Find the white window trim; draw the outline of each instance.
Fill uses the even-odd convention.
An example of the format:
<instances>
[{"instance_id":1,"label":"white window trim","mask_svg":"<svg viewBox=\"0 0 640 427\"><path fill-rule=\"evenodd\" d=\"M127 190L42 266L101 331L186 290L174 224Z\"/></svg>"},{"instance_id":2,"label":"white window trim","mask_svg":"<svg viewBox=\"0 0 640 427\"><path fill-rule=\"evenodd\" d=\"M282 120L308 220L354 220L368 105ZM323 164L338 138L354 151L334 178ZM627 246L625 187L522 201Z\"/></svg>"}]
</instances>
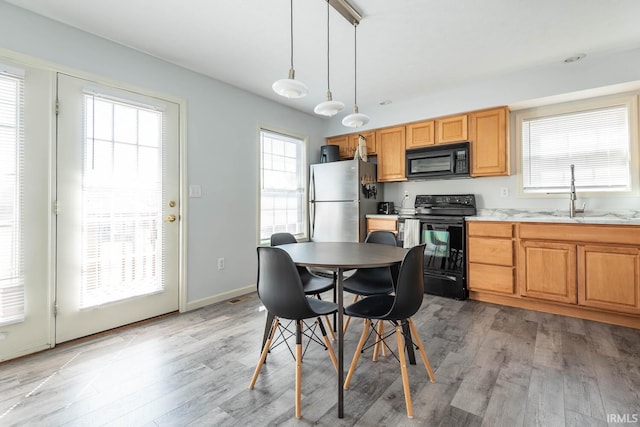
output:
<instances>
[{"instance_id":1,"label":"white window trim","mask_svg":"<svg viewBox=\"0 0 640 427\"><path fill-rule=\"evenodd\" d=\"M546 194L542 193L525 193L523 189L522 142L522 122L527 119L594 109L617 105L626 105L629 111L630 143L631 171L631 190L624 192L586 192L580 193L580 198L632 197L640 196L640 164L639 143L640 139L639 132L639 110L638 105L640 92L629 93L606 96L550 105L545 105L515 112L515 132L514 136L516 148L518 192L518 198L542 198L567 198L565 193Z\"/></svg>"},{"instance_id":2,"label":"white window trim","mask_svg":"<svg viewBox=\"0 0 640 427\"><path fill-rule=\"evenodd\" d=\"M257 207L255 220L256 226L256 242L257 246L264 246L260 238L261 195L261 181L260 170L262 150L261 149L261 131L278 133L302 140L304 155L303 163L304 165L304 174L303 181L308 183L309 171L309 137L291 130L275 126L258 122L256 130L256 142L257 146L256 155L256 205ZM309 237L308 197L308 185L303 186L305 205L303 216L305 223L305 238L300 241L307 241Z\"/></svg>"}]
</instances>

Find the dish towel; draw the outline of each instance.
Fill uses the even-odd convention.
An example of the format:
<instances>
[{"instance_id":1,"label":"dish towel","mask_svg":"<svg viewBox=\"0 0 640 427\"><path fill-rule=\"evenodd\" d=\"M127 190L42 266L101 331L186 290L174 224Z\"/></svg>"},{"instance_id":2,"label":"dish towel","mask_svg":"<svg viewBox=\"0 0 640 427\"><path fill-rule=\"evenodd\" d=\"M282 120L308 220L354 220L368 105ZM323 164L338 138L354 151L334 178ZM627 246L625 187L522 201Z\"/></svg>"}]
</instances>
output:
<instances>
[{"instance_id":1,"label":"dish towel","mask_svg":"<svg viewBox=\"0 0 640 427\"><path fill-rule=\"evenodd\" d=\"M420 221L416 219L406 219L404 226L404 235L403 248L411 248L420 244Z\"/></svg>"}]
</instances>

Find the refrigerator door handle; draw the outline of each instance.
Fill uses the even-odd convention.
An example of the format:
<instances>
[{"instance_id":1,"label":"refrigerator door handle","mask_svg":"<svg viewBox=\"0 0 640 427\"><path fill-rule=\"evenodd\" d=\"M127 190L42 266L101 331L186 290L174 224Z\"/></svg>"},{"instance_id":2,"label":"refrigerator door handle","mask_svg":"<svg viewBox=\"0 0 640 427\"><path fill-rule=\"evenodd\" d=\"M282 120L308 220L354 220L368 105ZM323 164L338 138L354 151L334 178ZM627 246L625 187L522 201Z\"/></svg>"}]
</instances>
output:
<instances>
[{"instance_id":1,"label":"refrigerator door handle","mask_svg":"<svg viewBox=\"0 0 640 427\"><path fill-rule=\"evenodd\" d=\"M315 219L316 221L315 214L315 205L313 201L312 200L309 204L310 208L310 216L311 220L310 229L311 227L310 234L310 239L313 240L315 227Z\"/></svg>"},{"instance_id":2,"label":"refrigerator door handle","mask_svg":"<svg viewBox=\"0 0 640 427\"><path fill-rule=\"evenodd\" d=\"M314 170L312 167L310 173L309 196L309 200L314 202L315 198L315 177Z\"/></svg>"}]
</instances>

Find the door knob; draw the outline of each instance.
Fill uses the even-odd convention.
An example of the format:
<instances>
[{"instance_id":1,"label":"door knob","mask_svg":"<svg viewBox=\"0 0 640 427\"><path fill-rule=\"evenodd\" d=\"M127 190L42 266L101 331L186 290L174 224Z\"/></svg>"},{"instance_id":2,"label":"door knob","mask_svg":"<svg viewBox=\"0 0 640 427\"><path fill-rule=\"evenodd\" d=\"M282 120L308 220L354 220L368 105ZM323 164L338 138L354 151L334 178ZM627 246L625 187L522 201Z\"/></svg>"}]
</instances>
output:
<instances>
[{"instance_id":1,"label":"door knob","mask_svg":"<svg viewBox=\"0 0 640 427\"><path fill-rule=\"evenodd\" d=\"M177 220L176 215L172 214L170 214L169 216L168 214L166 221L169 222L173 222Z\"/></svg>"}]
</instances>

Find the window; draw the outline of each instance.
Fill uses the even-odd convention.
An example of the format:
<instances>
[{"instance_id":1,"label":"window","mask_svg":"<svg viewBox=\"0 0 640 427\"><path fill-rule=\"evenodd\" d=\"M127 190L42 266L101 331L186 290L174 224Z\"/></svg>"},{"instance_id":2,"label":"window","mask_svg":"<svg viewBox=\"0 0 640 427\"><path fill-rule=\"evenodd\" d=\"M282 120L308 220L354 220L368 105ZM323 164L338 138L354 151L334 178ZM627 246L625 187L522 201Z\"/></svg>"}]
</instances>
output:
<instances>
[{"instance_id":1,"label":"window","mask_svg":"<svg viewBox=\"0 0 640 427\"><path fill-rule=\"evenodd\" d=\"M24 132L23 125L23 76L5 72L0 69L0 325L23 321L25 311L24 302L24 278L22 268L23 263L22 236L22 197L24 189L22 184Z\"/></svg>"},{"instance_id":2,"label":"window","mask_svg":"<svg viewBox=\"0 0 640 427\"><path fill-rule=\"evenodd\" d=\"M306 141L301 138L264 129L260 129L260 136L260 243L265 244L269 242L271 234L278 232L289 232L299 239L307 237L306 168Z\"/></svg>"},{"instance_id":3,"label":"window","mask_svg":"<svg viewBox=\"0 0 640 427\"><path fill-rule=\"evenodd\" d=\"M160 262L163 258L162 219L162 157L163 113L150 106L145 106L99 94L88 93L84 95L86 120L85 157L82 181L82 246L81 259L82 271L80 307L86 308L163 290L162 270Z\"/></svg>"},{"instance_id":4,"label":"window","mask_svg":"<svg viewBox=\"0 0 640 427\"><path fill-rule=\"evenodd\" d=\"M636 153L633 147L637 140L635 97L626 97L569 105L544 107L519 113L517 117L518 135L522 152L522 186L524 193L563 193L569 190L571 178L570 165L575 165L575 184L577 192L630 192L637 181L633 166Z\"/></svg>"}]
</instances>

